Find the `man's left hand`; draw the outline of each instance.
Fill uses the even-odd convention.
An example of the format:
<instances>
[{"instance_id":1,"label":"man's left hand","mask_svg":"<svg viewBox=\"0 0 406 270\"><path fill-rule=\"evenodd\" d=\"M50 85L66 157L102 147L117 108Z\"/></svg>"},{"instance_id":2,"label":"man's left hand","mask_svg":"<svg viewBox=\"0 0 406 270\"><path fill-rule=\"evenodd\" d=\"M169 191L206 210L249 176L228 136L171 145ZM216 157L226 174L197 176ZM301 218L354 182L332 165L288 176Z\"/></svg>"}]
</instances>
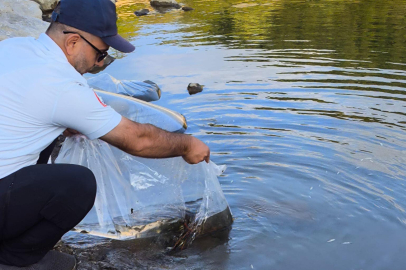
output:
<instances>
[{"instance_id":1,"label":"man's left hand","mask_svg":"<svg viewBox=\"0 0 406 270\"><path fill-rule=\"evenodd\" d=\"M73 129L67 128L63 133L64 136L69 137L74 135L81 134L81 133Z\"/></svg>"}]
</instances>

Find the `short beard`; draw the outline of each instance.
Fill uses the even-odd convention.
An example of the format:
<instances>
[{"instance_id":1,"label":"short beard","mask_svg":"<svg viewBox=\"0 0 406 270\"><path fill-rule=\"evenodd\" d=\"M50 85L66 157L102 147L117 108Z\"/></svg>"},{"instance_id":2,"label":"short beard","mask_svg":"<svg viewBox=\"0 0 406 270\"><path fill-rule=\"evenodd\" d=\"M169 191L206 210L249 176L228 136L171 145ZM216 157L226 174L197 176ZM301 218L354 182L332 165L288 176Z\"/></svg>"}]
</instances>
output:
<instances>
[{"instance_id":1,"label":"short beard","mask_svg":"<svg viewBox=\"0 0 406 270\"><path fill-rule=\"evenodd\" d=\"M78 55L75 61L73 66L76 70L78 72L82 75L86 73L93 68L94 65L89 68L90 65L89 64L86 59L85 54L84 52L81 52L80 55Z\"/></svg>"}]
</instances>

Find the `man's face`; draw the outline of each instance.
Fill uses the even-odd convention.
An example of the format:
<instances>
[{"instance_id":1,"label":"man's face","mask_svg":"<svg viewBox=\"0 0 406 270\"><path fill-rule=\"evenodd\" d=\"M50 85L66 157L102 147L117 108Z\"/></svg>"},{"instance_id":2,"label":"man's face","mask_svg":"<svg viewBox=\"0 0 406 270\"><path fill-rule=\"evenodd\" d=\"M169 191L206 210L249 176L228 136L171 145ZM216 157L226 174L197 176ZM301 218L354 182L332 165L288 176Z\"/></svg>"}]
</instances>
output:
<instances>
[{"instance_id":1,"label":"man's face","mask_svg":"<svg viewBox=\"0 0 406 270\"><path fill-rule=\"evenodd\" d=\"M83 35L85 37L88 42L85 41L82 37L79 41L81 44L81 48L77 55L74 58L73 65L76 70L82 75L88 72L95 66L103 66L104 60L98 62L97 60L100 54L88 43L89 41L90 43L101 51L104 52L108 50L109 46L103 42L100 38L89 35L86 35L86 37Z\"/></svg>"}]
</instances>

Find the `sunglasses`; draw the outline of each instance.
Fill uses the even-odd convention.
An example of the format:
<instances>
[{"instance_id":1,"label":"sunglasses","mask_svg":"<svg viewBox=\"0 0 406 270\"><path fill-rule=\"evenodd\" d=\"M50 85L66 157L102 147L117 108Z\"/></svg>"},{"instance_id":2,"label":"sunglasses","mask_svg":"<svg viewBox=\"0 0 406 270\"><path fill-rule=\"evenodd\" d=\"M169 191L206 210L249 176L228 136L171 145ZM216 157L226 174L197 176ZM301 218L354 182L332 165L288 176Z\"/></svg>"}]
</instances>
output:
<instances>
[{"instance_id":1,"label":"sunglasses","mask_svg":"<svg viewBox=\"0 0 406 270\"><path fill-rule=\"evenodd\" d=\"M102 61L107 57L108 53L107 51L104 52L100 50L91 43L85 38L83 36L76 32L67 31L63 31L64 34L77 34L85 41L95 50L96 50L98 54L97 58L97 62L101 62Z\"/></svg>"}]
</instances>

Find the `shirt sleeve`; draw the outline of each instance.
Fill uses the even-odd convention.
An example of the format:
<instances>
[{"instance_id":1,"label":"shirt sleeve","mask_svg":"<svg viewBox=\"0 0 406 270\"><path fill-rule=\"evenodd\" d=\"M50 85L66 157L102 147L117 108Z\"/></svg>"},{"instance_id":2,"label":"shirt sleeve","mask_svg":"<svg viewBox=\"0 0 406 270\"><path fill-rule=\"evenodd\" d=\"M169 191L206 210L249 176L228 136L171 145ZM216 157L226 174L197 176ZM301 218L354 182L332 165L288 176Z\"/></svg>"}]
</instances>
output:
<instances>
[{"instance_id":1,"label":"shirt sleeve","mask_svg":"<svg viewBox=\"0 0 406 270\"><path fill-rule=\"evenodd\" d=\"M80 83L73 83L66 89L62 90L55 104L52 120L54 124L73 129L78 131L92 140L100 137L106 134L116 127L120 122L122 117L115 110L103 103L103 102L91 88Z\"/></svg>"}]
</instances>

